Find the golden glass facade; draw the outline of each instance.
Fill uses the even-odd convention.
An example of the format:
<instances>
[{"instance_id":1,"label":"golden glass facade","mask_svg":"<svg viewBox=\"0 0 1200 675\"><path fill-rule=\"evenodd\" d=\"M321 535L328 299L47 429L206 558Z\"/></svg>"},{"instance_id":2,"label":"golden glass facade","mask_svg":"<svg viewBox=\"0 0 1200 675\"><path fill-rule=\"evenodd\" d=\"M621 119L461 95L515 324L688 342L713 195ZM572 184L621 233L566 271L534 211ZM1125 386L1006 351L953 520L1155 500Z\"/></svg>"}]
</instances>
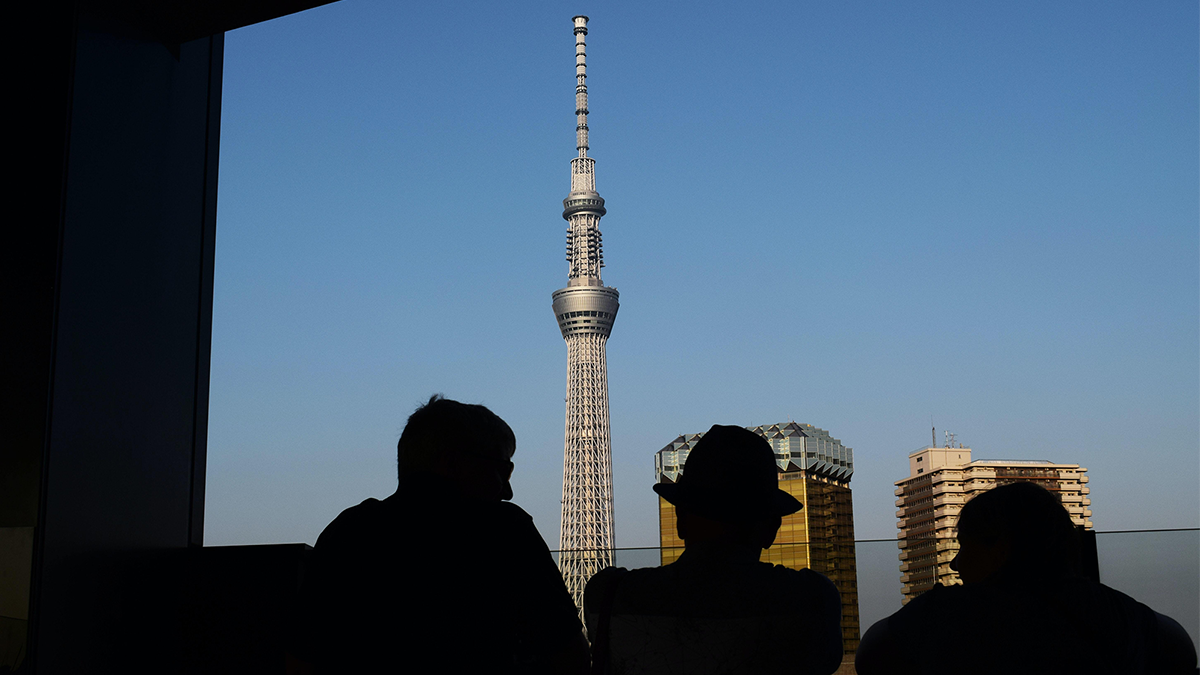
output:
<instances>
[{"instance_id":1,"label":"golden glass facade","mask_svg":"<svg viewBox=\"0 0 1200 675\"><path fill-rule=\"evenodd\" d=\"M849 477L852 472L852 451L823 431L810 425L789 424L749 428L765 436L774 445L781 469L778 486L805 505L801 511L785 517L773 545L762 552L761 561L798 569L808 568L828 576L839 589L843 606L842 623L844 650L849 657L856 652L860 636L852 499ZM661 563L665 565L675 561L683 551L684 543L677 535L675 507L659 497L659 519ZM660 452L657 464L659 482L673 482L682 472L688 451L701 434L682 436ZM819 438L825 446L820 454L807 448L809 438ZM785 456L779 449L790 446L785 441L800 435L800 443L790 442L792 451ZM808 470L797 467L804 459L808 459ZM838 478L831 478L825 473L836 473ZM835 471L823 471L827 465Z\"/></svg>"}]
</instances>

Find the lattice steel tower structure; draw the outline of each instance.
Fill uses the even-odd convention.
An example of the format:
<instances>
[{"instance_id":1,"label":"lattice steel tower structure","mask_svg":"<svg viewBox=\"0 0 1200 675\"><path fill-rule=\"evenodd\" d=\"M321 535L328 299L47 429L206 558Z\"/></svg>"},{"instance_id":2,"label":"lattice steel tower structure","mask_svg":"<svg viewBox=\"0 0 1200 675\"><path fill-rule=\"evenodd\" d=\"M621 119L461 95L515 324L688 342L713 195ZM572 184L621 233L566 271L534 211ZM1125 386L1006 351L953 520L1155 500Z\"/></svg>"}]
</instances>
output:
<instances>
[{"instance_id":1,"label":"lattice steel tower structure","mask_svg":"<svg viewBox=\"0 0 1200 675\"><path fill-rule=\"evenodd\" d=\"M588 99L586 81L585 44L588 16L573 17L576 46L576 75L577 157L571 161L571 191L564 201L563 217L567 222L566 258L570 265L567 287L552 293L554 314L567 345L567 384L560 550L560 570L577 606L582 607L584 587L594 573L614 563L614 537L611 454L606 357L606 343L619 307L617 289L603 286L600 269L604 266L599 223L607 211L595 187L594 159L588 157Z\"/></svg>"}]
</instances>

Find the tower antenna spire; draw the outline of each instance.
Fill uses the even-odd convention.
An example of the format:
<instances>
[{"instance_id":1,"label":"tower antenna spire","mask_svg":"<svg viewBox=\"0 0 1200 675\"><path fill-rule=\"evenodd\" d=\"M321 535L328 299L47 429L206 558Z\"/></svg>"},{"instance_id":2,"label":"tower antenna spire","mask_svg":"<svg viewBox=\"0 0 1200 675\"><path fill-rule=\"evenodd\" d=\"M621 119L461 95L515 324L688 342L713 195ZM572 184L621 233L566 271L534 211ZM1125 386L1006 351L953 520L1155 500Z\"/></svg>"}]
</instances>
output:
<instances>
[{"instance_id":1,"label":"tower antenna spire","mask_svg":"<svg viewBox=\"0 0 1200 675\"><path fill-rule=\"evenodd\" d=\"M588 126L587 122L588 108L588 98L586 78L586 43L585 39L588 32L587 25L588 17L580 15L573 17L576 45L576 109L577 125L576 129L577 141L577 149L580 158L586 158L589 147L588 142Z\"/></svg>"},{"instance_id":2,"label":"tower antenna spire","mask_svg":"<svg viewBox=\"0 0 1200 675\"><path fill-rule=\"evenodd\" d=\"M589 146L587 116L586 52L587 16L574 16L573 20L575 40L576 91L575 100L577 157L571 160L571 189L563 204L563 218L568 222L566 259L569 263L568 285L552 294L553 309L567 348L567 387L559 568L568 589L580 609L586 582L598 571L615 564L611 451L606 360L606 346L619 306L618 290L602 285L601 269L604 265L599 221L607 212L595 185L595 160L587 156Z\"/></svg>"}]
</instances>

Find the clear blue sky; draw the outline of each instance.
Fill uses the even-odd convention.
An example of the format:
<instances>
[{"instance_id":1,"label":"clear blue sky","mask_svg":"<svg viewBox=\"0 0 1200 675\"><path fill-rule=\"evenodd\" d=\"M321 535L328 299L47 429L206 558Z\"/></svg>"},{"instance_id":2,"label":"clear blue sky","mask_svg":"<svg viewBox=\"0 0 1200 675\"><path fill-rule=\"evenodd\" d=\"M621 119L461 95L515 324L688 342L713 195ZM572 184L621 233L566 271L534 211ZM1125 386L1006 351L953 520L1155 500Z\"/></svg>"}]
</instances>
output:
<instances>
[{"instance_id":1,"label":"clear blue sky","mask_svg":"<svg viewBox=\"0 0 1200 675\"><path fill-rule=\"evenodd\" d=\"M340 509L394 490L394 445L408 413L433 392L489 406L512 424L518 438L516 497L554 548L558 538L566 351L550 310L550 293L567 282L561 209L574 150L572 13L588 13L592 153L605 200L606 282L622 291L622 307L608 351L618 545L639 547L657 542L652 454L676 436L718 423L752 425L794 420L824 428L855 450L854 500L859 538L895 537L893 482L907 475L907 453L929 442L930 417L975 449L975 457L1076 461L1090 470L1095 526L1100 530L1196 526L1200 520L1200 162L1198 158L1198 10L1195 2L640 3L392 3L347 0L226 35L206 524L208 544L312 541Z\"/></svg>"}]
</instances>

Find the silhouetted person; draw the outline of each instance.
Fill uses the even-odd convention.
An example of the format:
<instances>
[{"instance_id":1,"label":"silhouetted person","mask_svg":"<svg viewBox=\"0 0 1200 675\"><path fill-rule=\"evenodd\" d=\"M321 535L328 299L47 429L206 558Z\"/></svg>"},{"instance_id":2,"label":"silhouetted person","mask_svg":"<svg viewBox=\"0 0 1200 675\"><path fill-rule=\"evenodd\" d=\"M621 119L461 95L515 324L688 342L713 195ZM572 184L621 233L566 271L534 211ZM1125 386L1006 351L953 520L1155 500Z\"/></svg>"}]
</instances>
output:
<instances>
[{"instance_id":1,"label":"silhouetted person","mask_svg":"<svg viewBox=\"0 0 1200 675\"><path fill-rule=\"evenodd\" d=\"M795 570L758 561L762 550L772 546L783 516L799 511L803 504L777 487L778 469L770 445L761 437L739 426L713 426L690 453L678 483L653 485L656 492L676 507L678 532L686 547L677 561L662 567L631 570L610 567L594 576L585 590L585 614L595 662L602 671L617 674L652 673L795 673L827 675L838 668L842 658L841 605L838 590L828 578L810 570Z\"/></svg>"},{"instance_id":2,"label":"silhouetted person","mask_svg":"<svg viewBox=\"0 0 1200 675\"><path fill-rule=\"evenodd\" d=\"M398 443L399 484L395 493L384 500L369 499L344 511L319 535L301 593L302 605L290 651L291 671L321 673L450 672L454 673L587 672L587 648L576 609L550 553L528 514L510 502L515 438L510 426L486 408L434 396L411 415Z\"/></svg>"},{"instance_id":3,"label":"silhouetted person","mask_svg":"<svg viewBox=\"0 0 1200 675\"><path fill-rule=\"evenodd\" d=\"M889 617L876 623L864 636L857 653L856 668L860 675L976 673L1159 675L1195 675L1196 653L1189 637L1178 623L1121 593L1080 576L1079 538L1068 513L1054 495L1034 483L1015 483L994 488L971 499L961 511L958 524L959 552L950 565L961 577L963 585L935 586Z\"/></svg>"}]
</instances>

